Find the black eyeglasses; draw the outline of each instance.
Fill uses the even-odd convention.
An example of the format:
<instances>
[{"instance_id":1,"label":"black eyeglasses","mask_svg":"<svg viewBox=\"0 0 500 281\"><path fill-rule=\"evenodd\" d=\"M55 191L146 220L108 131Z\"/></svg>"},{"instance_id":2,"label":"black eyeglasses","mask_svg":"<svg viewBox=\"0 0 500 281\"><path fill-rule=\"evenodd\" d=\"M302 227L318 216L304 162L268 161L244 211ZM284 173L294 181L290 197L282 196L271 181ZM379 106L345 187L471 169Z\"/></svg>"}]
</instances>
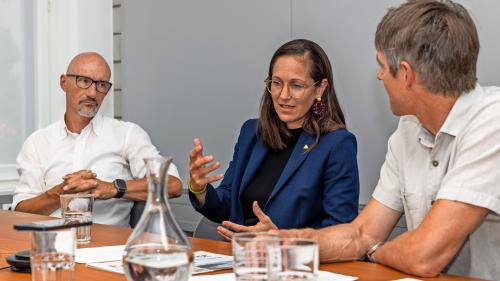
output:
<instances>
[{"instance_id":1,"label":"black eyeglasses","mask_svg":"<svg viewBox=\"0 0 500 281\"><path fill-rule=\"evenodd\" d=\"M107 93L110 89L112 85L112 83L107 81L96 81L88 77L74 74L66 74L66 76L75 78L76 84L79 88L86 89L88 89L94 82L96 86L96 91L103 94L107 94Z\"/></svg>"}]
</instances>

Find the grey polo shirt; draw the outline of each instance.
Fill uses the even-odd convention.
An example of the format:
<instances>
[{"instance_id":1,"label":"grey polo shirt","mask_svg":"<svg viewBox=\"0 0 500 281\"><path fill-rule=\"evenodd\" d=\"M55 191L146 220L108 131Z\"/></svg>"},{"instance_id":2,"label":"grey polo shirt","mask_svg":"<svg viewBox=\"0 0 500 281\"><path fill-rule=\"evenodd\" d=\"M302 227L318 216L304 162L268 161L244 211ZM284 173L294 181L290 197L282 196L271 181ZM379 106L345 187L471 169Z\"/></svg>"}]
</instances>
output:
<instances>
[{"instance_id":1,"label":"grey polo shirt","mask_svg":"<svg viewBox=\"0 0 500 281\"><path fill-rule=\"evenodd\" d=\"M389 140L385 162L382 167L379 181L373 195L376 200L388 207L400 212L404 211L409 231L417 228L431 208L433 202L438 199L454 200L486 208L490 211L486 218L469 237L458 254L445 270L448 273L500 280L500 87L482 87L478 85L469 93L460 95L439 132L434 136L421 126L417 118L413 116L405 116L400 118L398 127Z\"/></svg>"}]
</instances>

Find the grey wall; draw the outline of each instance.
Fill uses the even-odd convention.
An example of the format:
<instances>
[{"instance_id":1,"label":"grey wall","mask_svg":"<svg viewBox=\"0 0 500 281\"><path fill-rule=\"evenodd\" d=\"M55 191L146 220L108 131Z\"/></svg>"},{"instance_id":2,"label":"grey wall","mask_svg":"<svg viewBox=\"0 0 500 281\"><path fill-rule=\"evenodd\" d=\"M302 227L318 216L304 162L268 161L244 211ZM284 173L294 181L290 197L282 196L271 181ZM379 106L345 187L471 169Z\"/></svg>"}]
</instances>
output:
<instances>
[{"instance_id":1,"label":"grey wall","mask_svg":"<svg viewBox=\"0 0 500 281\"><path fill-rule=\"evenodd\" d=\"M475 21L479 34L481 46L478 67L478 74L479 82L483 85L493 85L500 86L500 35L500 20L499 16L500 10L500 1L496 0L483 0L479 1L475 0L461 0L460 3L462 3L470 12Z\"/></svg>"},{"instance_id":2,"label":"grey wall","mask_svg":"<svg viewBox=\"0 0 500 281\"><path fill-rule=\"evenodd\" d=\"M148 131L164 155L173 155L182 175L186 177L188 152L191 148L193 138L198 135L204 143L206 152L213 153L225 166L232 155L232 149L241 124L248 118L256 117L268 61L273 51L281 44L289 39L290 14L288 1L186 1L123 1L122 55L123 59L123 118L140 124Z\"/></svg>"},{"instance_id":3,"label":"grey wall","mask_svg":"<svg viewBox=\"0 0 500 281\"><path fill-rule=\"evenodd\" d=\"M124 1L122 22L123 92L123 119L138 123L149 132L154 142L164 155L173 155L184 180L187 176L188 151L192 148L192 137L200 136L208 153L213 153L223 165L221 172L227 167L239 129L243 121L258 115L258 105L270 57L280 45L293 38L307 38L317 42L325 49L333 64L337 91L347 118L349 129L357 136L359 148L358 158L362 189L360 202L365 204L377 182L380 167L384 158L387 139L397 124L397 119L391 115L383 86L375 77L377 69L373 44L373 36L377 24L388 8L402 2L395 0L373 1L363 0L269 1L265 0L243 1L226 0L198 1L191 0L165 1ZM500 84L498 73L500 41L498 36L500 1L492 0L458 0L470 9L478 25L482 46L478 72L481 84Z\"/></svg>"},{"instance_id":4,"label":"grey wall","mask_svg":"<svg viewBox=\"0 0 500 281\"><path fill-rule=\"evenodd\" d=\"M308 38L320 44L327 52L332 62L334 71L335 86L348 123L348 128L356 135L358 143L358 163L360 171L360 180L361 186L360 203L366 203L370 197L379 175L379 169L383 162L386 149L386 141L397 125L397 120L390 112L387 96L381 82L376 79L377 66L373 41L376 27L381 18L386 13L387 7L395 5L402 1L344 1L316 0L312 6L310 1L293 1L292 32L294 38Z\"/></svg>"}]
</instances>

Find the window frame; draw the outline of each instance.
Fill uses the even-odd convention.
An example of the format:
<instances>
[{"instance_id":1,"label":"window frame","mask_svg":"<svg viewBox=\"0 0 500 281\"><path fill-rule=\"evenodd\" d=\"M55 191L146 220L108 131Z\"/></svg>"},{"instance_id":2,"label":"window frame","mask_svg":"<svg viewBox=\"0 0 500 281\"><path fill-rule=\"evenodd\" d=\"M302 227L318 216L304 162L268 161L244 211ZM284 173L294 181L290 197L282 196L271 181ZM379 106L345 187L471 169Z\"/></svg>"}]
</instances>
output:
<instances>
[{"instance_id":1,"label":"window frame","mask_svg":"<svg viewBox=\"0 0 500 281\"><path fill-rule=\"evenodd\" d=\"M21 1L26 15L24 19L25 30L32 32L25 34L25 46L32 46L31 50L25 47L25 53L31 57L31 61L26 64L26 68L34 70L26 75L27 90L33 93L32 98L27 100L25 105L28 112L32 112L27 121L28 125L26 131L22 133L25 139L34 131L61 119L65 110L65 96L59 86L59 75L65 72L69 60L80 52L89 51L99 52L108 62L112 67L113 59L113 5L112 0L90 0L70 1L39 0L35 1ZM16 163L0 164L0 196L13 194L18 178ZM104 115L113 116L113 95L108 95L100 111ZM92 21L88 20L88 13L93 13ZM84 40L92 35L93 40ZM110 81L113 82L113 73Z\"/></svg>"}]
</instances>

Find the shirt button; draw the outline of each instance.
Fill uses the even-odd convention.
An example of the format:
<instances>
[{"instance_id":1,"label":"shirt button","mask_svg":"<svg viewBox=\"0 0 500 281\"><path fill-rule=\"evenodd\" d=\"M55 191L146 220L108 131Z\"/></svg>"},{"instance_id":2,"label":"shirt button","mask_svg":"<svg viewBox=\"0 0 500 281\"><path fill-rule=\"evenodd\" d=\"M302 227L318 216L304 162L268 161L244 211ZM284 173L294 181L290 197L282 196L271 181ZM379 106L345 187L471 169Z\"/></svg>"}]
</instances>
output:
<instances>
[{"instance_id":1,"label":"shirt button","mask_svg":"<svg viewBox=\"0 0 500 281\"><path fill-rule=\"evenodd\" d=\"M435 168L436 167L439 165L439 162L435 160L433 162L432 160L432 164Z\"/></svg>"}]
</instances>

